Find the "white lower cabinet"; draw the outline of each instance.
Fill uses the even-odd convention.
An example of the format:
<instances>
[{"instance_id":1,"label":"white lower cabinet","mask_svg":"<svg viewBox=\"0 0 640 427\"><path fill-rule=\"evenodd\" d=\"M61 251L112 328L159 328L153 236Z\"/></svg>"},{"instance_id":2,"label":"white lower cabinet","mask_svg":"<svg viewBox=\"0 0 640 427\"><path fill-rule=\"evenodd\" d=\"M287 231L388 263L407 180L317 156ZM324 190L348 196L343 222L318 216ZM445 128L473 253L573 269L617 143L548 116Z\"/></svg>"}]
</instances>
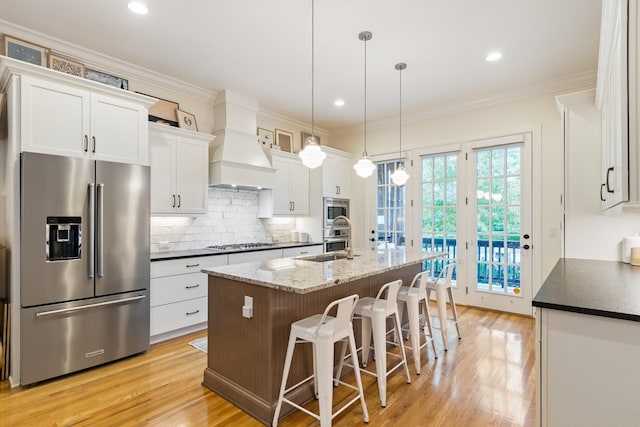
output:
<instances>
[{"instance_id":1,"label":"white lower cabinet","mask_svg":"<svg viewBox=\"0 0 640 427\"><path fill-rule=\"evenodd\" d=\"M640 417L640 408L637 397L637 388L640 383L640 370L636 368L640 355L640 322L550 309L538 308L536 319L536 330L537 346L536 350L538 387L538 425L543 427L568 426L636 426Z\"/></svg>"},{"instance_id":2,"label":"white lower cabinet","mask_svg":"<svg viewBox=\"0 0 640 427\"><path fill-rule=\"evenodd\" d=\"M197 330L205 328L207 320L207 298L208 276L199 271L204 268L228 264L228 255L222 255L156 261L151 263L150 327L151 343L167 339Z\"/></svg>"},{"instance_id":3,"label":"white lower cabinet","mask_svg":"<svg viewBox=\"0 0 640 427\"><path fill-rule=\"evenodd\" d=\"M272 249L260 251L242 252L219 255L174 259L151 262L150 323L150 342L154 343L206 328L208 319L207 304L208 275L200 272L204 268L251 262L256 262L274 259L322 253L322 245L310 246Z\"/></svg>"}]
</instances>

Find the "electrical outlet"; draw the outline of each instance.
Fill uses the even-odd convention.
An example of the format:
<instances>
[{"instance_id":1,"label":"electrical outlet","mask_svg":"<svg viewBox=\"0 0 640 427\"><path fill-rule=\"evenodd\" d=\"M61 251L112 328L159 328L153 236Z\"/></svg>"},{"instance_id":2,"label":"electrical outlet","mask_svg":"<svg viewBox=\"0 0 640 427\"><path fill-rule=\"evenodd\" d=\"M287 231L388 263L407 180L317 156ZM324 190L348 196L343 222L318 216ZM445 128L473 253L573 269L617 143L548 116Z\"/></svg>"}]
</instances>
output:
<instances>
[{"instance_id":1,"label":"electrical outlet","mask_svg":"<svg viewBox=\"0 0 640 427\"><path fill-rule=\"evenodd\" d=\"M242 316L245 318L252 318L253 316L253 298L249 296L244 296L244 304L242 307Z\"/></svg>"}]
</instances>

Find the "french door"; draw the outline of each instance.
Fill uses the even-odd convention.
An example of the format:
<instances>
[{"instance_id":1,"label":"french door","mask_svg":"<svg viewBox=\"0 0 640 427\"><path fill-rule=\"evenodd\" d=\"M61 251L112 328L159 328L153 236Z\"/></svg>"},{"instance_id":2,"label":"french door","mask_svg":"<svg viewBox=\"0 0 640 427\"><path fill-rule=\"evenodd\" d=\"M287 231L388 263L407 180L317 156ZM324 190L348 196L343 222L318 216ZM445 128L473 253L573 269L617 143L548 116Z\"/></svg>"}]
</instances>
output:
<instances>
[{"instance_id":1,"label":"french door","mask_svg":"<svg viewBox=\"0 0 640 427\"><path fill-rule=\"evenodd\" d=\"M531 158L531 137L529 133L464 143L446 150L434 150L418 152L420 173L415 175L413 200L418 209L412 235L420 236L418 242L412 239L413 247L445 252L446 260L432 263L424 267L437 274L446 262L456 262L454 290L456 302L486 308L531 315L532 279L531 199L532 195Z\"/></svg>"},{"instance_id":2,"label":"french door","mask_svg":"<svg viewBox=\"0 0 640 427\"><path fill-rule=\"evenodd\" d=\"M467 184L469 189L467 199L467 224L468 234L467 267L468 287L467 303L470 305L523 314L531 315L532 283L532 214L531 138L530 133L468 143L467 153L469 178Z\"/></svg>"}]
</instances>

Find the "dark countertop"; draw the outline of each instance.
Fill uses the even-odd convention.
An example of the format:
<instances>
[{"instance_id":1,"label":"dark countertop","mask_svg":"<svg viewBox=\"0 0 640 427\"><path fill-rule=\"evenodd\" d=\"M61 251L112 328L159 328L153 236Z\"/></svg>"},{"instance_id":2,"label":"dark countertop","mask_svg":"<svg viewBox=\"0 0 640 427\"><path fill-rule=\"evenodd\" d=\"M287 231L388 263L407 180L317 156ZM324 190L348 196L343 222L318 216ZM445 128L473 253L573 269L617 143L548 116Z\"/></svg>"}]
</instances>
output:
<instances>
[{"instance_id":1,"label":"dark countertop","mask_svg":"<svg viewBox=\"0 0 640 427\"><path fill-rule=\"evenodd\" d=\"M190 250L154 252L150 254L150 262L157 261L186 258L207 256L216 255L245 252L252 252L277 249L284 249L289 248L322 245L322 243L311 242L303 243L297 242L295 243L284 243L266 247L246 249L230 250L222 250L202 249Z\"/></svg>"},{"instance_id":2,"label":"dark countertop","mask_svg":"<svg viewBox=\"0 0 640 427\"><path fill-rule=\"evenodd\" d=\"M575 259L560 259L533 300L533 306L613 318L636 321L640 321L640 267L634 266L620 262L610 261Z\"/></svg>"}]
</instances>

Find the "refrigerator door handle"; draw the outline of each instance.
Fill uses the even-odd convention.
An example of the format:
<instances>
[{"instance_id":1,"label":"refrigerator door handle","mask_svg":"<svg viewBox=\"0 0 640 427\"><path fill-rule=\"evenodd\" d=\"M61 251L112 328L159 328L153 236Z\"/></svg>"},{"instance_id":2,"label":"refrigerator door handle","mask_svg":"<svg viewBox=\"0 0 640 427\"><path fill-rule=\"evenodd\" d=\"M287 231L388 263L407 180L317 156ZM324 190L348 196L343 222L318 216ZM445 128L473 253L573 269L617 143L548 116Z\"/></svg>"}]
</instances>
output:
<instances>
[{"instance_id":1,"label":"refrigerator door handle","mask_svg":"<svg viewBox=\"0 0 640 427\"><path fill-rule=\"evenodd\" d=\"M88 219L89 237L86 249L88 264L88 275L92 280L95 276L95 259L94 255L95 243L95 183L89 183L88 186L89 200Z\"/></svg>"},{"instance_id":2,"label":"refrigerator door handle","mask_svg":"<svg viewBox=\"0 0 640 427\"><path fill-rule=\"evenodd\" d=\"M96 240L97 262L97 273L98 277L104 277L103 266L104 257L103 254L103 237L104 227L103 229L104 221L104 183L96 184L97 190L97 233Z\"/></svg>"},{"instance_id":3,"label":"refrigerator door handle","mask_svg":"<svg viewBox=\"0 0 640 427\"><path fill-rule=\"evenodd\" d=\"M98 307L128 302L139 300L146 298L146 295L138 295L138 296L127 298L108 301L97 303L74 307L47 311L41 312L37 312L34 316L39 317L53 315L57 314L66 313Z\"/></svg>"}]
</instances>

